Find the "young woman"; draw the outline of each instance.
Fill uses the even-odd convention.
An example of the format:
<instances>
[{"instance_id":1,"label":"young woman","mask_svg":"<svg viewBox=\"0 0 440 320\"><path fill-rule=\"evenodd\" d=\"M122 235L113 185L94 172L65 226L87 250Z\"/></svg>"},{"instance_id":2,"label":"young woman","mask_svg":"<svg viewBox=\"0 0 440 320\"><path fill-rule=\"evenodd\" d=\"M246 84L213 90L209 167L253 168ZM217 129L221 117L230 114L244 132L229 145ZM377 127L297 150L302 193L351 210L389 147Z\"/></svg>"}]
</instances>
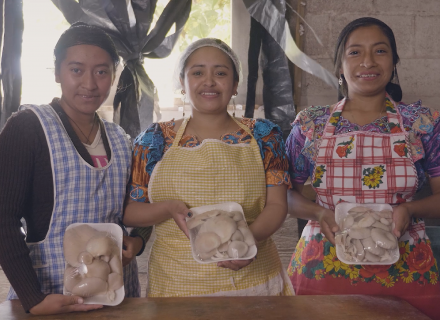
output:
<instances>
[{"instance_id":1,"label":"young woman","mask_svg":"<svg viewBox=\"0 0 440 320\"><path fill-rule=\"evenodd\" d=\"M149 265L149 287L146 292L149 297L240 295L292 295L289 279L284 278L279 257L274 243L270 237L282 224L287 214L286 190L289 183L287 158L284 153L284 146L280 128L267 120L237 119L228 115L227 106L231 98L236 92L239 81L240 66L237 56L226 44L216 39L202 39L190 45L183 53L178 66L180 85L191 106L192 113L190 118L153 124L135 140L129 205L125 209L124 223L130 226L155 226L157 237L152 249ZM192 257L185 220L190 208L228 201L238 202L243 208L247 222L258 244L258 259L228 261L215 264L198 264Z\"/></svg>"},{"instance_id":2,"label":"young woman","mask_svg":"<svg viewBox=\"0 0 440 320\"><path fill-rule=\"evenodd\" d=\"M126 185L129 179L131 159L131 144L123 130L118 126L100 119L96 111L107 98L115 76L115 69L119 61L115 47L109 36L99 28L78 23L69 28L60 38L54 50L55 62L55 77L62 90L61 98L56 98L48 105L23 105L18 113L12 115L0 135L0 174L2 181L0 185L0 263L13 288L9 291L8 299L19 298L25 310L35 314L50 314L74 311L85 311L101 307L98 305L83 305L80 297L62 296L64 265L63 238L66 227L75 222L111 222L121 224ZM133 258L142 248L143 240L132 233L133 237L124 236L124 272L126 297L140 296L136 262ZM26 236L21 233L21 219L26 220Z\"/></svg>"},{"instance_id":3,"label":"young woman","mask_svg":"<svg viewBox=\"0 0 440 320\"><path fill-rule=\"evenodd\" d=\"M422 105L420 101L409 105L400 102L402 94L397 78L396 65L399 61L393 32L385 23L373 18L360 18L348 24L342 31L337 42L335 54L335 71L340 80L341 90L345 98L332 106L312 106L298 114L287 142L287 152L290 162L293 188L289 200L289 209L295 216L311 220L304 230L291 261L288 271L297 294L353 294L394 295L404 299L434 319L440 319L440 310L436 305L439 298L438 268L425 232L423 217L430 218L439 217L438 204L440 200L440 176L439 113ZM395 265L347 265L338 260L335 254L334 235L338 230L334 210L336 204L342 201L364 203L387 203L393 206L394 233L399 239L400 259ZM433 195L422 200L412 201L412 197L426 181L425 173L429 175ZM300 193L304 183L310 176L317 195L316 203L306 200Z\"/></svg>"}]
</instances>

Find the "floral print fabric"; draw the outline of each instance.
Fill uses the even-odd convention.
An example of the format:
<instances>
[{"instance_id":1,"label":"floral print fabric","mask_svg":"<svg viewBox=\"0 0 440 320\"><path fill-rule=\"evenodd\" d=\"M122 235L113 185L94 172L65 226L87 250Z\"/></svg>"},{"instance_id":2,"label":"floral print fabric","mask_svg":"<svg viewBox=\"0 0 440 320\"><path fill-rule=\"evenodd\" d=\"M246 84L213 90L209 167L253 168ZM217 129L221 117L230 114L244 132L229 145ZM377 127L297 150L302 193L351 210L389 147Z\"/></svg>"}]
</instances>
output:
<instances>
[{"instance_id":1,"label":"floral print fabric","mask_svg":"<svg viewBox=\"0 0 440 320\"><path fill-rule=\"evenodd\" d=\"M432 177L440 176L440 137L439 112L423 106L420 101L407 105L402 103L398 104L397 108L403 119L404 129L409 132L410 140L410 145L418 176L418 185L420 190L426 180L425 172ZM323 133L324 127L330 115L330 106L312 106L300 112L293 124L291 132L286 142L286 151L291 165L290 174L293 181L302 184L313 175L314 165L315 147ZM359 130L383 133L390 132L397 132L399 128L388 123L386 115L365 126L361 126L351 123L341 115L335 116L329 122L336 127L335 135ZM406 144L395 142L393 147L396 153L402 156L407 156ZM341 156L349 156L349 144L342 145L339 152Z\"/></svg>"},{"instance_id":2,"label":"floral print fabric","mask_svg":"<svg viewBox=\"0 0 440 320\"><path fill-rule=\"evenodd\" d=\"M163 155L171 146L177 133L174 130L175 122L171 121L159 123L154 123L146 130L137 137L134 143L132 173L129 185L129 193L132 200L140 202L149 202L148 195L148 184L155 165L161 160ZM251 129L253 135L259 146L266 174L266 182L269 187L283 184L290 185L290 178L288 172L289 165L285 152L285 147L281 130L276 124L264 119L256 119L242 118L241 122ZM222 141L229 144L249 144L251 140L251 136L244 130L240 128L238 131L226 134L221 137ZM188 135L184 135L180 141L179 146L191 148L201 145L195 136Z\"/></svg>"}]
</instances>

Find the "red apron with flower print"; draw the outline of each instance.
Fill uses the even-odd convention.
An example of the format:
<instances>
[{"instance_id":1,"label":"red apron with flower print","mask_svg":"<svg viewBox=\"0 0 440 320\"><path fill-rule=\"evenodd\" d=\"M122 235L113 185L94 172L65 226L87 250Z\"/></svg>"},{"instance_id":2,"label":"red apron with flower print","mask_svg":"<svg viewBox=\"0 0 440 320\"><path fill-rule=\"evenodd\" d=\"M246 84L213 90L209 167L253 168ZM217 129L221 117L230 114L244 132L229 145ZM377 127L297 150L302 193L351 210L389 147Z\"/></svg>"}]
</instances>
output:
<instances>
[{"instance_id":1,"label":"red apron with flower print","mask_svg":"<svg viewBox=\"0 0 440 320\"><path fill-rule=\"evenodd\" d=\"M315 156L315 167L312 183L317 195L317 203L333 211L336 204L343 201L362 203L387 203L395 205L411 200L417 189L417 176L408 142L408 135L403 128L402 118L398 113L394 102L387 97L386 108L390 134L357 131L334 135L336 127L345 104L345 99L336 105L326 125ZM434 319L440 319L440 309L436 305L440 297L440 285L438 281L438 269L426 234L423 220L414 219L409 228L399 240L400 258L395 265L347 265L337 259L334 246L321 234L319 223L311 220L305 228L292 257L288 272L296 293L300 295L339 294L356 294L391 295L400 297Z\"/></svg>"}]
</instances>

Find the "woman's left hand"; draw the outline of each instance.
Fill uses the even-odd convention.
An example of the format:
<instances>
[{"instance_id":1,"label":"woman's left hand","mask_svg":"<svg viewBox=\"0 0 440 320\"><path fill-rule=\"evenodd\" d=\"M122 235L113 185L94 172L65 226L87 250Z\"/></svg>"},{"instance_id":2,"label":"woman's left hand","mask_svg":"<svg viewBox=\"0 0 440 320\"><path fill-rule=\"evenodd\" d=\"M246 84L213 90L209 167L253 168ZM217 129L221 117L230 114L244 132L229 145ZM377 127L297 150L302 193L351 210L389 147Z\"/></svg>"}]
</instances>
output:
<instances>
[{"instance_id":1,"label":"woman's left hand","mask_svg":"<svg viewBox=\"0 0 440 320\"><path fill-rule=\"evenodd\" d=\"M218 262L217 265L219 267L227 268L233 270L233 271L237 271L247 266L255 260L255 258L251 258L253 259L243 260L231 260Z\"/></svg>"},{"instance_id":2,"label":"woman's left hand","mask_svg":"<svg viewBox=\"0 0 440 320\"><path fill-rule=\"evenodd\" d=\"M122 262L123 266L127 265L135 258L137 254L141 249L143 245L143 241L141 237L137 237L123 236L123 243L122 258Z\"/></svg>"},{"instance_id":3,"label":"woman's left hand","mask_svg":"<svg viewBox=\"0 0 440 320\"><path fill-rule=\"evenodd\" d=\"M395 225L394 229L393 230L393 234L398 238L399 238L405 233L408 228L411 221L412 216L410 212L408 207L403 204L393 208L393 221Z\"/></svg>"}]
</instances>

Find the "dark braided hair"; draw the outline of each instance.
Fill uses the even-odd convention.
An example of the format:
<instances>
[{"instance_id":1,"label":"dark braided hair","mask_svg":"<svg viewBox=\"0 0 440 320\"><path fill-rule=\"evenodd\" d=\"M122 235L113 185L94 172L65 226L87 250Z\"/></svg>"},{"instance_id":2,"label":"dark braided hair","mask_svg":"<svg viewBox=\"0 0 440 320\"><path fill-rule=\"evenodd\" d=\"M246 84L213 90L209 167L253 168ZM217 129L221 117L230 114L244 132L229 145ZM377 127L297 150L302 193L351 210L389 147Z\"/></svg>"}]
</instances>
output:
<instances>
[{"instance_id":1,"label":"dark braided hair","mask_svg":"<svg viewBox=\"0 0 440 320\"><path fill-rule=\"evenodd\" d=\"M113 41L107 33L99 27L86 24L82 22L76 22L61 35L54 49L54 54L55 72L58 74L61 63L65 58L67 50L70 47L78 45L93 45L101 48L109 54L113 62L114 70L116 70L116 68L119 63L119 56Z\"/></svg>"},{"instance_id":2,"label":"dark braided hair","mask_svg":"<svg viewBox=\"0 0 440 320\"><path fill-rule=\"evenodd\" d=\"M392 98L395 102L400 102L402 98L402 91L399 83L396 66L399 61L399 57L397 53L397 47L394 34L391 28L386 24L380 20L370 17L363 17L350 22L341 32L337 41L334 53L334 73L337 78L341 77L343 81L342 85L340 87L340 99L344 96L348 96L348 91L346 81L344 77L340 75L340 70L342 63L342 59L346 43L348 38L352 32L361 27L375 26L379 27L384 34L389 40L392 52L394 70L386 87L386 91Z\"/></svg>"}]
</instances>

